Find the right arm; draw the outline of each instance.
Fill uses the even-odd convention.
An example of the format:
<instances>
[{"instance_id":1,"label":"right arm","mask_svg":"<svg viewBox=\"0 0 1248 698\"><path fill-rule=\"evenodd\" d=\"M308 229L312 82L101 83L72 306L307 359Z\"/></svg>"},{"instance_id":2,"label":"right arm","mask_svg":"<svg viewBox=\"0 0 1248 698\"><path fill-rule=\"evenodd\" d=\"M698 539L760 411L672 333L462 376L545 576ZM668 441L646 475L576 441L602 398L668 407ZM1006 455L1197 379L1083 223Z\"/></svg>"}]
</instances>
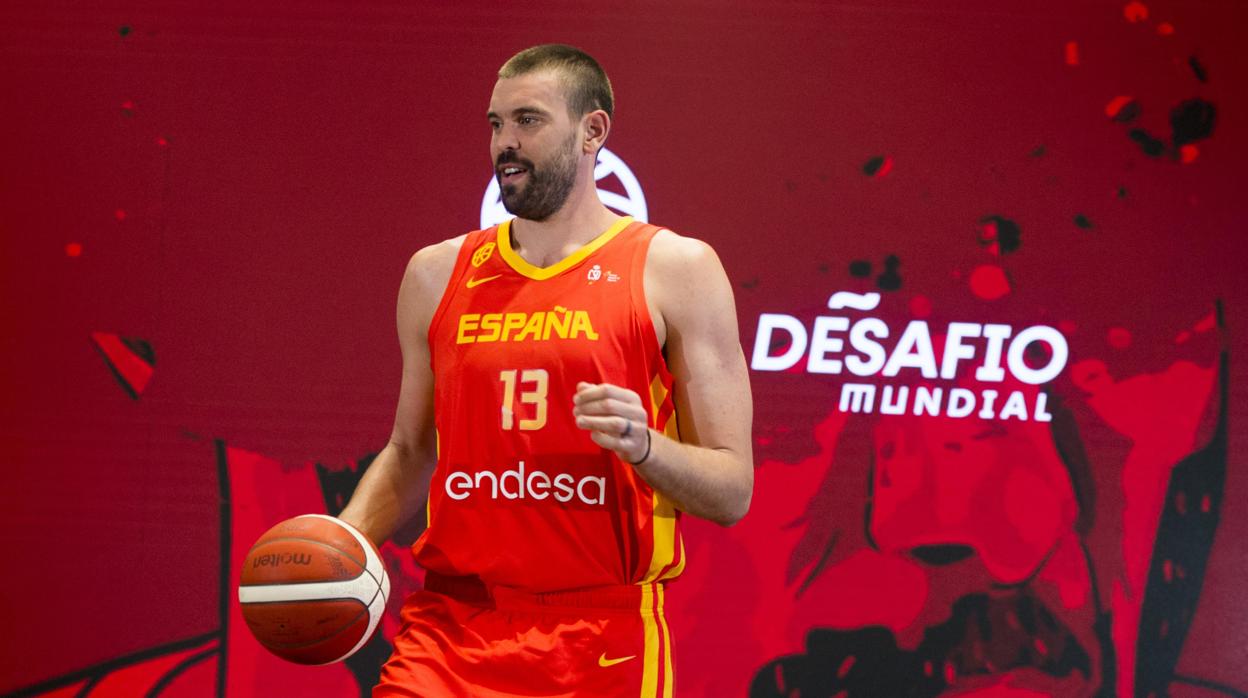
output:
<instances>
[{"instance_id":1,"label":"right arm","mask_svg":"<svg viewBox=\"0 0 1248 698\"><path fill-rule=\"evenodd\" d=\"M402 358L402 379L394 426L388 443L370 465L339 518L357 528L378 547L420 511L427 499L429 485L436 463L436 434L434 425L433 380L428 339L429 326L453 269L463 237L424 248L413 255L406 268L397 303L397 322Z\"/></svg>"}]
</instances>

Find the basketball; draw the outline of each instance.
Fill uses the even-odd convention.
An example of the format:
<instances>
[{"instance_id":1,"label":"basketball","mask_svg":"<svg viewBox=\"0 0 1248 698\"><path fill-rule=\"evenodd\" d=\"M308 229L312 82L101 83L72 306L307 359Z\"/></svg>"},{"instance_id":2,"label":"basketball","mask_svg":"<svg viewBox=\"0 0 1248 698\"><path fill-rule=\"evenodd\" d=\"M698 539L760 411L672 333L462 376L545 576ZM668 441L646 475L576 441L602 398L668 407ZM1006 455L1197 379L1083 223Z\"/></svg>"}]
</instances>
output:
<instances>
[{"instance_id":1,"label":"basketball","mask_svg":"<svg viewBox=\"0 0 1248 698\"><path fill-rule=\"evenodd\" d=\"M378 551L366 537L348 524L329 516L312 514L295 517L281 522L264 533L246 555L241 572L239 598L245 622L259 643L280 658L301 664L318 665L342 661L360 649L376 631L390 592L390 584Z\"/></svg>"}]
</instances>

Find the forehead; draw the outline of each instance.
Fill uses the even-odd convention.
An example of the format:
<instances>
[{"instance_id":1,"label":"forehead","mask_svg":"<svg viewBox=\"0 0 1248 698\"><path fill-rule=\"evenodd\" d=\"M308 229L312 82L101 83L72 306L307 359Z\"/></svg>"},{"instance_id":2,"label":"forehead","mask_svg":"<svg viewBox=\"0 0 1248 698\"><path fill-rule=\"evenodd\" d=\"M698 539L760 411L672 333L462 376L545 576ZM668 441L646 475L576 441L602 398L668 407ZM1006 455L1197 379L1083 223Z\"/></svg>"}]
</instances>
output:
<instances>
[{"instance_id":1,"label":"forehead","mask_svg":"<svg viewBox=\"0 0 1248 698\"><path fill-rule=\"evenodd\" d=\"M538 108L554 115L567 111L567 103L562 82L556 72L550 70L524 74L519 76L499 79L495 85L490 99L489 112L502 116L519 109Z\"/></svg>"}]
</instances>

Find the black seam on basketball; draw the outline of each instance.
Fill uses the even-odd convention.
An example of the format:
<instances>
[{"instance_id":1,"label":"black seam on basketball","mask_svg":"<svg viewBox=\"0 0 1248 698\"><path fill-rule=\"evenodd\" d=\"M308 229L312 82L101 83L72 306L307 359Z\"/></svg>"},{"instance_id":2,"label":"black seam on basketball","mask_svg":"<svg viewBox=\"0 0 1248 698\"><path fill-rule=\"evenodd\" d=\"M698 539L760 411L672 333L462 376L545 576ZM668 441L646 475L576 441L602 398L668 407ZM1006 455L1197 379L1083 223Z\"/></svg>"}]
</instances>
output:
<instances>
[{"instance_id":1,"label":"black seam on basketball","mask_svg":"<svg viewBox=\"0 0 1248 698\"><path fill-rule=\"evenodd\" d=\"M369 606L365 605L363 611L352 618L340 628L330 635L318 639L312 642L299 645L283 645L270 642L265 642L265 646L273 649L292 650L302 649L324 643L336 637L351 626L363 616L368 615L369 611ZM298 602L266 602L256 605L263 605L269 603L300 603ZM338 600L340 599L314 599L308 601L317 601ZM350 598L350 600L362 603L359 598Z\"/></svg>"},{"instance_id":2,"label":"black seam on basketball","mask_svg":"<svg viewBox=\"0 0 1248 698\"><path fill-rule=\"evenodd\" d=\"M379 578L366 568L363 571L372 577L377 586L378 593L381 592L383 587L382 580ZM384 561L382 561L382 576L385 576L385 568ZM388 603L388 593L383 599Z\"/></svg>"},{"instance_id":3,"label":"black seam on basketball","mask_svg":"<svg viewBox=\"0 0 1248 698\"><path fill-rule=\"evenodd\" d=\"M292 537L286 537L270 539L252 546L245 557L249 557L255 549L261 545L266 545L281 541L290 541L295 540L313 543L330 549L340 553L348 559L354 562L362 569L367 570L366 563L358 560L346 552L334 546L315 539L298 537L290 536Z\"/></svg>"}]
</instances>

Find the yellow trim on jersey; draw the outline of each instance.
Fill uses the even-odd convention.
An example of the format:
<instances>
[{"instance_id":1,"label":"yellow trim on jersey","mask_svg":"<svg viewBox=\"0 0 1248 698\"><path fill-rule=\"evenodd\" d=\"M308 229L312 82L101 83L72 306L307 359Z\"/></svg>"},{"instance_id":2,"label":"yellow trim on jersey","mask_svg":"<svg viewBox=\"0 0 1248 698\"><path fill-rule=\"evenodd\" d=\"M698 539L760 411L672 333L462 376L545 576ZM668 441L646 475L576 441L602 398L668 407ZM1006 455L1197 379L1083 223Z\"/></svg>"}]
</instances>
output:
<instances>
[{"instance_id":1,"label":"yellow trim on jersey","mask_svg":"<svg viewBox=\"0 0 1248 698\"><path fill-rule=\"evenodd\" d=\"M503 260L518 273L535 280L543 280L552 278L578 263L611 240L633 221L632 217L625 216L613 224L604 232L565 258L548 267L538 267L528 262L512 248L510 240L510 229L513 218L498 225L497 236L497 248Z\"/></svg>"},{"instance_id":2,"label":"yellow trim on jersey","mask_svg":"<svg viewBox=\"0 0 1248 698\"><path fill-rule=\"evenodd\" d=\"M642 588L640 611L643 624L643 671L640 698L670 698L673 694L673 673L671 641L663 611L664 589L662 584L643 584ZM661 688L659 681L660 662L663 669L663 679ZM657 607L655 601L657 595Z\"/></svg>"},{"instance_id":3,"label":"yellow trim on jersey","mask_svg":"<svg viewBox=\"0 0 1248 698\"><path fill-rule=\"evenodd\" d=\"M440 433L435 426L435 468L436 466L436 461L440 459ZM431 503L432 497L426 497L426 530L431 523Z\"/></svg>"},{"instance_id":4,"label":"yellow trim on jersey","mask_svg":"<svg viewBox=\"0 0 1248 698\"><path fill-rule=\"evenodd\" d=\"M676 559L676 514L674 502L655 490L653 496L652 527L653 535L652 558L642 582L653 582L677 577L683 572L685 560L683 545L681 540L680 562L660 578L662 571ZM660 375L656 375L650 384L651 394L652 422L657 423L659 413L664 403L669 397L669 392ZM662 432L667 436L678 440L678 430L675 415L671 414Z\"/></svg>"},{"instance_id":5,"label":"yellow trim on jersey","mask_svg":"<svg viewBox=\"0 0 1248 698\"><path fill-rule=\"evenodd\" d=\"M664 609L664 599L665 589L663 584L655 584L658 598L656 617L662 634L664 653L663 651L664 675L663 690L661 694L664 698L671 698L673 694L674 677L673 670L673 651L671 638L667 625Z\"/></svg>"}]
</instances>

